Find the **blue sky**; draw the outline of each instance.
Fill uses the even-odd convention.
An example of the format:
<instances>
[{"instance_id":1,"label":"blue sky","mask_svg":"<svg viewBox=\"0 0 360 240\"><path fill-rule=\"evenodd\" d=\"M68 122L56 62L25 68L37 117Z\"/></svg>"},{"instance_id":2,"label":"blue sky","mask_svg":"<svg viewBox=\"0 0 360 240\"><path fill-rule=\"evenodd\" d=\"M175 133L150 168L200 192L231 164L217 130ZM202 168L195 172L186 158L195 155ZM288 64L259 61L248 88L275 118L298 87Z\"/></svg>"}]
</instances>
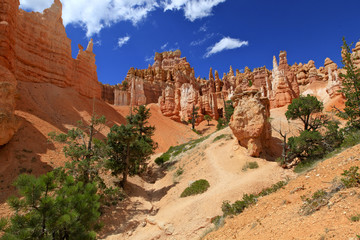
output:
<instances>
[{"instance_id":1,"label":"blue sky","mask_svg":"<svg viewBox=\"0 0 360 240\"><path fill-rule=\"evenodd\" d=\"M99 80L103 83L116 84L121 82L125 77L130 67L141 68L147 68L148 64L153 64L153 55L158 52L180 49L195 70L195 76L208 77L210 67L219 71L220 75L228 71L231 64L234 69L244 69L246 65L251 68L265 66L271 70L273 56L278 56L280 50L287 50L289 65L299 61L305 63L312 59L318 67L322 66L326 57L329 57L341 67L340 48L342 44L342 37L345 36L348 42L356 42L360 40L360 0L324 1L314 0L290 1L246 0L63 0L63 18L68 36L72 41L73 58L78 54L78 43L86 47L88 40L93 37L95 43L94 50ZM40 11L52 4L52 0L20 0L22 9Z\"/></svg>"}]
</instances>

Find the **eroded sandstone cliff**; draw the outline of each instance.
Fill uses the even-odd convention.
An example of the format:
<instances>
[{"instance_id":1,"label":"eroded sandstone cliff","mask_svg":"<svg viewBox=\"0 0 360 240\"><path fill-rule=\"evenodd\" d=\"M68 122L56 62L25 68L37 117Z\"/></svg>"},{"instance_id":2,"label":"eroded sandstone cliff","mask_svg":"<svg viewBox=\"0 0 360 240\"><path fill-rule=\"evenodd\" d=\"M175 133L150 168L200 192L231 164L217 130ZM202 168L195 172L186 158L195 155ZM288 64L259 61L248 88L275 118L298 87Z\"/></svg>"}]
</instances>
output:
<instances>
[{"instance_id":1,"label":"eroded sandstone cliff","mask_svg":"<svg viewBox=\"0 0 360 240\"><path fill-rule=\"evenodd\" d=\"M92 40L89 43L86 49L79 45L79 52L76 59L73 59L71 53L71 40L67 37L62 20L62 5L59 0L55 0L51 7L43 11L43 13L33 12L29 12L19 9L19 0L4 0L0 2L0 117L0 145L6 144L11 138L15 132L18 124L14 115L15 105L16 86L18 81L38 83L48 83L56 85L60 87L71 87L84 96L89 97L101 98L101 84L98 82Z\"/></svg>"}]
</instances>

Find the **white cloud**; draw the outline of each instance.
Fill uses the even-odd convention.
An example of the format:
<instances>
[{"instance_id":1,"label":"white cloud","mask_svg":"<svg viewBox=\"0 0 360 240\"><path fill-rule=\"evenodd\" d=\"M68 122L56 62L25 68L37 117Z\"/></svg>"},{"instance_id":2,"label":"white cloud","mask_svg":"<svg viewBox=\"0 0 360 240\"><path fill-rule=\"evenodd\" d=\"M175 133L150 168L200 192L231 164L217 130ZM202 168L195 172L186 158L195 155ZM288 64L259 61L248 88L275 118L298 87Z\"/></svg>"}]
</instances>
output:
<instances>
[{"instance_id":1,"label":"white cloud","mask_svg":"<svg viewBox=\"0 0 360 240\"><path fill-rule=\"evenodd\" d=\"M168 44L168 42L166 43L165 44L161 46L161 50L163 50L167 48Z\"/></svg>"},{"instance_id":2,"label":"white cloud","mask_svg":"<svg viewBox=\"0 0 360 240\"><path fill-rule=\"evenodd\" d=\"M203 56L206 57L206 58L216 53L226 50L232 49L239 48L243 46L248 46L248 41L241 41L241 40L228 37L224 37L218 42L211 47L210 46L207 50L207 53Z\"/></svg>"},{"instance_id":3,"label":"white cloud","mask_svg":"<svg viewBox=\"0 0 360 240\"><path fill-rule=\"evenodd\" d=\"M130 37L129 36L125 36L125 37L118 38L118 47L121 47L127 43L130 39Z\"/></svg>"},{"instance_id":4,"label":"white cloud","mask_svg":"<svg viewBox=\"0 0 360 240\"><path fill-rule=\"evenodd\" d=\"M154 60L154 56L149 56L151 57L146 56L144 60L145 60L145 62L149 63L149 64L153 62Z\"/></svg>"},{"instance_id":5,"label":"white cloud","mask_svg":"<svg viewBox=\"0 0 360 240\"><path fill-rule=\"evenodd\" d=\"M36 12L41 12L45 9L50 7L52 5L53 1L45 0L21 0L20 3L20 8L27 10L38 11Z\"/></svg>"},{"instance_id":6,"label":"white cloud","mask_svg":"<svg viewBox=\"0 0 360 240\"><path fill-rule=\"evenodd\" d=\"M186 18L191 21L193 21L197 19L199 19L212 15L212 9L219 4L226 1L227 0L165 0L165 2L163 2L164 11L171 10L183 10Z\"/></svg>"},{"instance_id":7,"label":"white cloud","mask_svg":"<svg viewBox=\"0 0 360 240\"><path fill-rule=\"evenodd\" d=\"M63 7L63 13L62 17L65 26L69 24L77 24L85 28L87 37L97 34L105 27L108 27L115 23L122 21L130 21L135 25L146 18L150 12L162 7L164 11L171 10L183 10L186 18L191 21L208 16L212 14L212 8L220 3L227 1L225 0L61 0ZM50 6L53 1L51 0L20 0L21 4L20 7L28 10L41 11Z\"/></svg>"}]
</instances>

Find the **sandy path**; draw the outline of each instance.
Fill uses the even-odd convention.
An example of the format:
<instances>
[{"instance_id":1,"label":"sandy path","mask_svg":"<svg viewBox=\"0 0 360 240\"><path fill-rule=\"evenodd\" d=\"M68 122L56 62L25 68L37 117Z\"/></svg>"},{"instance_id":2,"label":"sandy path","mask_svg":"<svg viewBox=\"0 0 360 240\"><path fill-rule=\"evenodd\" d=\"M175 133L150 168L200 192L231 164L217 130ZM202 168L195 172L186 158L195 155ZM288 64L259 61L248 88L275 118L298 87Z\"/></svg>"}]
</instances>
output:
<instances>
[{"instance_id":1,"label":"sandy path","mask_svg":"<svg viewBox=\"0 0 360 240\"><path fill-rule=\"evenodd\" d=\"M161 199L153 198L151 203L158 212L153 216L146 214L137 217L142 222L147 222L146 227L140 226L135 229L130 230L126 233L112 236L106 239L134 239L138 240L159 239L198 239L206 229L212 226L211 219L215 216L222 214L221 207L222 202L226 200L234 201L240 199L244 193L251 193L258 192L274 183L284 179L289 174L273 162L269 162L263 159L255 159L247 156L246 150L238 145L236 139L223 139L213 143L214 138L222 134L231 134L231 130L227 128L213 135L193 149L181 155L173 170L169 171L167 175L152 185L145 186L145 191L155 193L167 188L167 190ZM210 184L210 188L204 193L199 195L182 198L179 197L182 191L187 187L190 182L200 179L207 179ZM242 167L248 161L256 161L259 165L258 169L242 171ZM178 179L174 180L173 174L180 165L184 170L184 174ZM142 202L147 202L144 198ZM141 200L137 197L137 201Z\"/></svg>"}]
</instances>

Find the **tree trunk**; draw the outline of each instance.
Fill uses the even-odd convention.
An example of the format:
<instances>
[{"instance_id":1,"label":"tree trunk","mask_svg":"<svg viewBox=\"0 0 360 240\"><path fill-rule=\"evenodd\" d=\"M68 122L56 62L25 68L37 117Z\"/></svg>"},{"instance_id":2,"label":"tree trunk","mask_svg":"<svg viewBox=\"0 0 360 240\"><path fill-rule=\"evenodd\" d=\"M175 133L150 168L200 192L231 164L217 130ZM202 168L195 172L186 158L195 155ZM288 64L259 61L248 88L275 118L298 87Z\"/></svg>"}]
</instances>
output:
<instances>
[{"instance_id":1,"label":"tree trunk","mask_svg":"<svg viewBox=\"0 0 360 240\"><path fill-rule=\"evenodd\" d=\"M122 188L124 188L127 181L127 178L129 170L129 166L130 144L127 144L127 150L125 164L125 168L123 172L123 180L122 178L121 184Z\"/></svg>"}]
</instances>

